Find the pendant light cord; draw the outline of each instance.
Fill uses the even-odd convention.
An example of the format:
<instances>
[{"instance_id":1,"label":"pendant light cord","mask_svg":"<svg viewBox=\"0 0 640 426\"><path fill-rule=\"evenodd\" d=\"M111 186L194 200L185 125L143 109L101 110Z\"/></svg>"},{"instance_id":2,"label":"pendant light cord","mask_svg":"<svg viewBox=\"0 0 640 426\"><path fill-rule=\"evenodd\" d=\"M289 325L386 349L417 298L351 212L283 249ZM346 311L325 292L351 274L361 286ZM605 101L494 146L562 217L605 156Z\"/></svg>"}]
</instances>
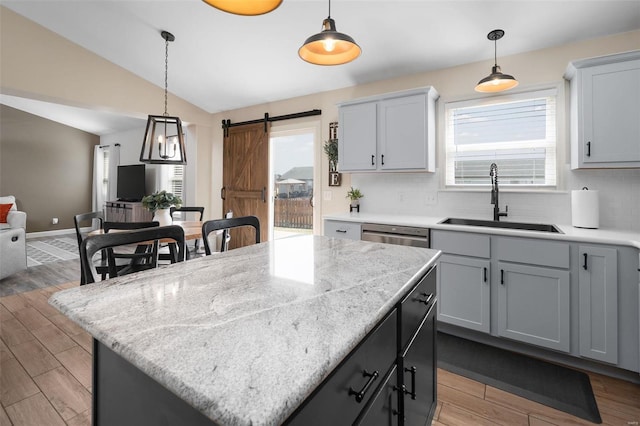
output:
<instances>
[{"instance_id":1,"label":"pendant light cord","mask_svg":"<svg viewBox=\"0 0 640 426\"><path fill-rule=\"evenodd\" d=\"M164 104L164 116L168 116L167 108L168 90L168 49L169 41L167 37L165 40L165 83Z\"/></svg>"},{"instance_id":2,"label":"pendant light cord","mask_svg":"<svg viewBox=\"0 0 640 426\"><path fill-rule=\"evenodd\" d=\"M494 66L497 66L497 39L494 39Z\"/></svg>"},{"instance_id":3,"label":"pendant light cord","mask_svg":"<svg viewBox=\"0 0 640 426\"><path fill-rule=\"evenodd\" d=\"M331 12L331 0L329 0L328 3L328 18L330 18Z\"/></svg>"}]
</instances>

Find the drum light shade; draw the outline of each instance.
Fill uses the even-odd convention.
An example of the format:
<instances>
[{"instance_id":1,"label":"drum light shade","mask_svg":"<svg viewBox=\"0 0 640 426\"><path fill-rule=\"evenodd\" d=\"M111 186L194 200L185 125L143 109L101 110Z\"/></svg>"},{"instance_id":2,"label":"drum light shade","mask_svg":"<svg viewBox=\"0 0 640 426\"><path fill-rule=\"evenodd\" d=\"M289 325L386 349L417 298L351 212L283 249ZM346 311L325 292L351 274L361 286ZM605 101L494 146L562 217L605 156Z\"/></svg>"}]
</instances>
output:
<instances>
[{"instance_id":1,"label":"drum light shade","mask_svg":"<svg viewBox=\"0 0 640 426\"><path fill-rule=\"evenodd\" d=\"M476 92L490 93L499 92L507 90L517 86L519 83L513 76L502 73L500 68L497 64L497 40L501 39L504 35L504 30L497 29L490 32L487 36L488 39L494 41L494 65L491 74L479 81L475 88Z\"/></svg>"},{"instance_id":2,"label":"drum light shade","mask_svg":"<svg viewBox=\"0 0 640 426\"><path fill-rule=\"evenodd\" d=\"M283 0L202 0L206 3L220 10L237 15L252 16L269 13L279 7Z\"/></svg>"}]
</instances>

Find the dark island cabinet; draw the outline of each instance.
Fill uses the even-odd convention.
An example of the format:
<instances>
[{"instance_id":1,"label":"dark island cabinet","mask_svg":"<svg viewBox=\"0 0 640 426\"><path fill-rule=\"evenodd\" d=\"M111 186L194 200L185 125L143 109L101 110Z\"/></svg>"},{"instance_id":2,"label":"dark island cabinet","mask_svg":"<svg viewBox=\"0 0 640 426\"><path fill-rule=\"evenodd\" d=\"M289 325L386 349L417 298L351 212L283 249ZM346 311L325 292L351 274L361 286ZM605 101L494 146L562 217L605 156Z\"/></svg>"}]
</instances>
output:
<instances>
[{"instance_id":1,"label":"dark island cabinet","mask_svg":"<svg viewBox=\"0 0 640 426\"><path fill-rule=\"evenodd\" d=\"M332 373L287 421L287 425L326 425L409 426L430 424L436 407L436 268L432 267L407 294Z\"/></svg>"}]
</instances>

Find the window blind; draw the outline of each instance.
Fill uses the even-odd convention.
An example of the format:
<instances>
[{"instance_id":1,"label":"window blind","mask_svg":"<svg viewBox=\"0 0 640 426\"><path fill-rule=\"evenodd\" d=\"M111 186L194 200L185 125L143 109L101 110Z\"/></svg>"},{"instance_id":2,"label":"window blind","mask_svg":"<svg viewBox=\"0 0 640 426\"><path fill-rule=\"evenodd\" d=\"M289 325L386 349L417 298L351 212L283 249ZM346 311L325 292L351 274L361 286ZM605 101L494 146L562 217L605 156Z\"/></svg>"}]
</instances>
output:
<instances>
[{"instance_id":1,"label":"window blind","mask_svg":"<svg viewBox=\"0 0 640 426\"><path fill-rule=\"evenodd\" d=\"M521 186L556 186L556 95L555 90L545 90L466 101L445 104L446 162L446 186L490 185L489 169L492 162L498 165L501 184Z\"/></svg>"}]
</instances>

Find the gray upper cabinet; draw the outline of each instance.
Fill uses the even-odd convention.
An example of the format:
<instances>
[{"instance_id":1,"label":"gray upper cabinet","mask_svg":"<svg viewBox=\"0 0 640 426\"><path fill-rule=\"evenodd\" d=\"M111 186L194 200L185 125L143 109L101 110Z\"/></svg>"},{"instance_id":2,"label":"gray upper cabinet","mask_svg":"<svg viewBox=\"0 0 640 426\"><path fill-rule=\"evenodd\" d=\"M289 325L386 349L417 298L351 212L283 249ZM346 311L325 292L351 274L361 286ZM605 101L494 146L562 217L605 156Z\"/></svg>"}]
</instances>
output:
<instances>
[{"instance_id":1,"label":"gray upper cabinet","mask_svg":"<svg viewBox=\"0 0 640 426\"><path fill-rule=\"evenodd\" d=\"M575 61L570 63L564 77L570 80L571 94L571 169L586 168L613 168L640 167L640 50L625 53Z\"/></svg>"},{"instance_id":2,"label":"gray upper cabinet","mask_svg":"<svg viewBox=\"0 0 640 426\"><path fill-rule=\"evenodd\" d=\"M580 344L580 355L586 357L613 364L617 364L618 360L618 283L617 250L613 248L580 245L579 250L579 259L581 263L579 270L579 282Z\"/></svg>"},{"instance_id":3,"label":"gray upper cabinet","mask_svg":"<svg viewBox=\"0 0 640 426\"><path fill-rule=\"evenodd\" d=\"M438 97L437 91L430 87L403 92L393 93L346 102L339 104L339 126L338 130L339 168L341 172L375 171L435 171L435 102Z\"/></svg>"}]
</instances>

